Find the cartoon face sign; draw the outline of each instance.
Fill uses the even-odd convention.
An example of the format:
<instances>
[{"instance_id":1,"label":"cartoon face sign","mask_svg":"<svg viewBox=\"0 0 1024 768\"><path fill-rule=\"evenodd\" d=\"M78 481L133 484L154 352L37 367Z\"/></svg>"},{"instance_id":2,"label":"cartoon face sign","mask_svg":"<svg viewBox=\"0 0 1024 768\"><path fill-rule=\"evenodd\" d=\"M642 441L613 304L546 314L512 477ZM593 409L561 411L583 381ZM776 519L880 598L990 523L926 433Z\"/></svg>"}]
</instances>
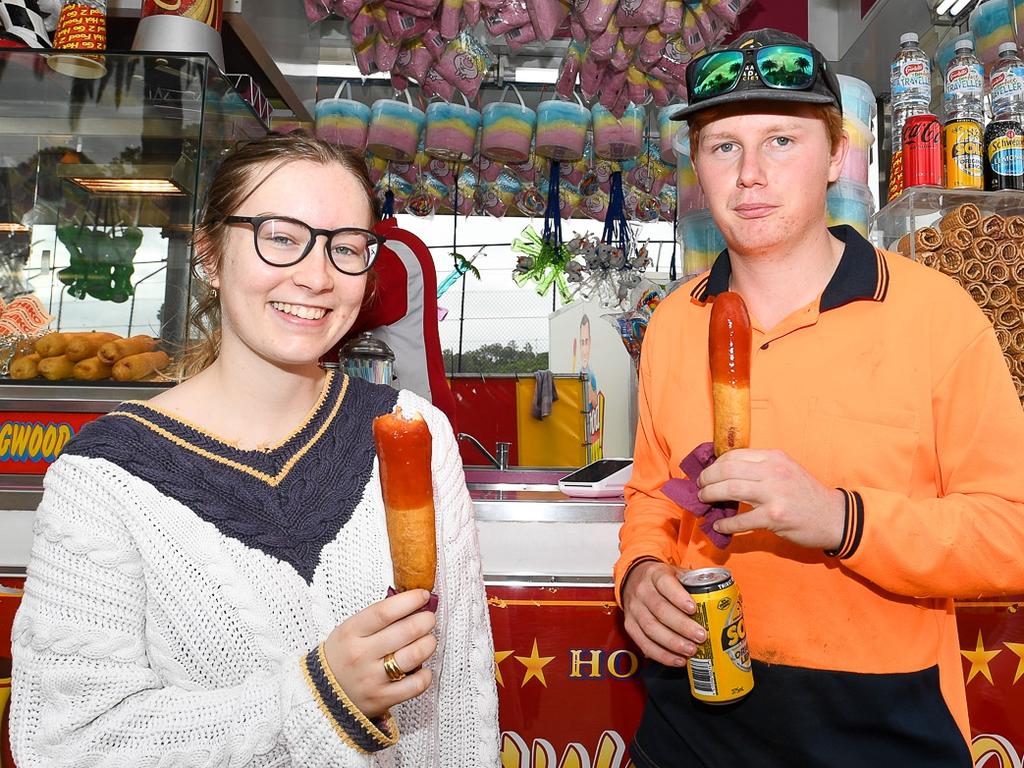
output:
<instances>
[{"instance_id":1,"label":"cartoon face sign","mask_svg":"<svg viewBox=\"0 0 1024 768\"><path fill-rule=\"evenodd\" d=\"M470 80L479 79L480 75L474 59L469 53L463 52L456 55L453 60L453 64L456 74L460 79L470 81Z\"/></svg>"}]
</instances>

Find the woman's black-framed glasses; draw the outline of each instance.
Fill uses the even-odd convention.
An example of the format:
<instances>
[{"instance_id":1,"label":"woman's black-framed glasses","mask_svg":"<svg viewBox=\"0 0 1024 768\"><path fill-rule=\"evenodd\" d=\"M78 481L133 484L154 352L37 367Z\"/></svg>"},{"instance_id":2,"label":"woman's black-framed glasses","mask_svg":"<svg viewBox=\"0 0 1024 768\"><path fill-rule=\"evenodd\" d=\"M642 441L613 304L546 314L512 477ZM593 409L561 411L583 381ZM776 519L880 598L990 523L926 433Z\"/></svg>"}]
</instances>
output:
<instances>
[{"instance_id":1,"label":"woman's black-framed glasses","mask_svg":"<svg viewBox=\"0 0 1024 768\"><path fill-rule=\"evenodd\" d=\"M769 88L787 90L808 90L812 88L824 63L819 53L810 47L786 44L726 50L709 53L695 60L687 69L687 83L691 104L727 93L735 89L743 78L748 63L753 63L753 68L763 85ZM827 78L822 77L823 82L839 104L842 96L834 91Z\"/></svg>"},{"instance_id":2,"label":"woman's black-framed glasses","mask_svg":"<svg viewBox=\"0 0 1024 768\"><path fill-rule=\"evenodd\" d=\"M317 229L298 219L280 216L224 216L227 224L248 224L253 228L255 249L261 260L271 266L286 267L297 264L310 253L319 236L323 235L326 239L325 250L329 260L338 271L351 276L358 276L369 271L377 257L380 245L385 242L386 238L371 231L360 228L348 227L333 230Z\"/></svg>"}]
</instances>

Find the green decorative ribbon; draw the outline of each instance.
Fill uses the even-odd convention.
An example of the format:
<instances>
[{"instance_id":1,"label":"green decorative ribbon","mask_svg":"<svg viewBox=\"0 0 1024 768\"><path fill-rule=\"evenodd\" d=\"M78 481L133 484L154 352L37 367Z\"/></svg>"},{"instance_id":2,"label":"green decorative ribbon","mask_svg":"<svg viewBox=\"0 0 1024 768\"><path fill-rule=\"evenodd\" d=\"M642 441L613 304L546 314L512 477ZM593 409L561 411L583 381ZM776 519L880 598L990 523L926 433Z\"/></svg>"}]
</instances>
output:
<instances>
[{"instance_id":1,"label":"green decorative ribbon","mask_svg":"<svg viewBox=\"0 0 1024 768\"><path fill-rule=\"evenodd\" d=\"M532 281L536 282L536 290L539 295L544 295L554 286L563 302L567 302L572 298L565 274L565 266L572 257L567 248L561 244L555 245L543 239L532 226L527 226L512 244L511 251L522 254L512 277L518 285L523 286Z\"/></svg>"}]
</instances>

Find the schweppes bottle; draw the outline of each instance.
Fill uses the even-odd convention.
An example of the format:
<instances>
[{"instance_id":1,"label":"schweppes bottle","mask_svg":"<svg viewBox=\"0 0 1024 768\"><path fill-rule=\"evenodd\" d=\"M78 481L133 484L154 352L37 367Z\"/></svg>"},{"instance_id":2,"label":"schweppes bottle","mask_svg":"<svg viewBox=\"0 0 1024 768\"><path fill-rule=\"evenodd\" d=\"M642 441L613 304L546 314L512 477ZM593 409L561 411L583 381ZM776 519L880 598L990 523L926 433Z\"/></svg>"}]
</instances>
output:
<instances>
[{"instance_id":1,"label":"schweppes bottle","mask_svg":"<svg viewBox=\"0 0 1024 768\"><path fill-rule=\"evenodd\" d=\"M1024 138L1020 121L1002 118L990 122L984 133L984 152L986 188L990 190L1024 190Z\"/></svg>"}]
</instances>

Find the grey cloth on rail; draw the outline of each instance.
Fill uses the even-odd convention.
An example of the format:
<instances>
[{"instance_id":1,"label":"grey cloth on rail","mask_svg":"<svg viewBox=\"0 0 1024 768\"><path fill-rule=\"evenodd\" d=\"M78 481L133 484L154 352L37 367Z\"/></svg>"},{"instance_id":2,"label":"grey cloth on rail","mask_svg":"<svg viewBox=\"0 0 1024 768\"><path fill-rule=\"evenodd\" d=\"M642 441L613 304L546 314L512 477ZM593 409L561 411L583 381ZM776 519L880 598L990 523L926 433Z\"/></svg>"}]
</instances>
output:
<instances>
[{"instance_id":1,"label":"grey cloth on rail","mask_svg":"<svg viewBox=\"0 0 1024 768\"><path fill-rule=\"evenodd\" d=\"M552 372L548 370L539 370L534 373L535 381L535 392L532 407L532 416L540 421L551 414L553 402L558 399Z\"/></svg>"}]
</instances>

